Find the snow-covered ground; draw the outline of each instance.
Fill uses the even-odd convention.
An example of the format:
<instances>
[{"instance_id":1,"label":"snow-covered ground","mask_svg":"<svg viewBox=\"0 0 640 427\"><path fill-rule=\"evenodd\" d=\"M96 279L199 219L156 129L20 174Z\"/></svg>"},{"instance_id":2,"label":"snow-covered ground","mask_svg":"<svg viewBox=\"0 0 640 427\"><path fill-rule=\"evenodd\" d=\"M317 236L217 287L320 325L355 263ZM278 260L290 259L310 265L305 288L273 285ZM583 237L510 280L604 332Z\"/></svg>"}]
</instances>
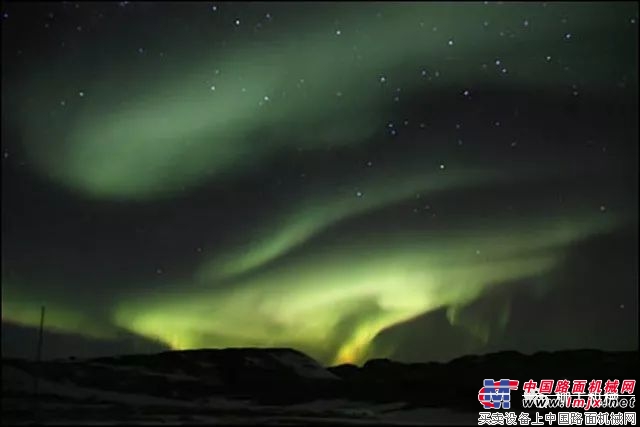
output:
<instances>
[{"instance_id":1,"label":"snow-covered ground","mask_svg":"<svg viewBox=\"0 0 640 427\"><path fill-rule=\"evenodd\" d=\"M54 382L40 379L39 385L41 418L45 424L75 424L112 425L127 422L138 425L163 423L168 424L285 424L320 425L345 424L418 425L477 425L477 413L461 414L444 409L430 408L406 409L403 402L376 404L339 399L328 399L288 405L266 405L248 400L231 399L220 396L214 396L192 402L183 400L156 397L142 394L116 392L78 386L69 382ZM33 392L33 376L15 367L2 365L3 385L3 411L11 416L11 423L33 423L32 401L19 396ZM327 371L309 366L300 374L313 376ZM285 358L282 362L298 366L298 361Z\"/></svg>"},{"instance_id":2,"label":"snow-covered ground","mask_svg":"<svg viewBox=\"0 0 640 427\"><path fill-rule=\"evenodd\" d=\"M39 394L72 399L78 401L99 401L113 403L121 403L136 406L152 406L167 405L179 407L195 407L193 403L187 402L180 400L161 398L152 396L135 394L121 393L77 386L71 383L64 383L52 382L40 379L38 383ZM29 374L16 368L8 366L2 366L3 386L3 396L9 392L32 392L34 384L33 377Z\"/></svg>"}]
</instances>

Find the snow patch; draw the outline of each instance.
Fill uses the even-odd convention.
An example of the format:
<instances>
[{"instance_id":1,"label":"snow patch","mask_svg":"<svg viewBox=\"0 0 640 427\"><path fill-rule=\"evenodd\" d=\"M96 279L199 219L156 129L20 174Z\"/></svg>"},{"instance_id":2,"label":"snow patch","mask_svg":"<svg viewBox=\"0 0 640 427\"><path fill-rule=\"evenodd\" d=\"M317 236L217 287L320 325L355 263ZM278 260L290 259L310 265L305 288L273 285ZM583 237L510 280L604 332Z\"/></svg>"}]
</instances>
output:
<instances>
[{"instance_id":1,"label":"snow patch","mask_svg":"<svg viewBox=\"0 0 640 427\"><path fill-rule=\"evenodd\" d=\"M312 359L300 354L291 352L277 354L273 353L270 355L284 365L290 368L298 375L305 378L337 380L340 379L335 375L327 370Z\"/></svg>"}]
</instances>

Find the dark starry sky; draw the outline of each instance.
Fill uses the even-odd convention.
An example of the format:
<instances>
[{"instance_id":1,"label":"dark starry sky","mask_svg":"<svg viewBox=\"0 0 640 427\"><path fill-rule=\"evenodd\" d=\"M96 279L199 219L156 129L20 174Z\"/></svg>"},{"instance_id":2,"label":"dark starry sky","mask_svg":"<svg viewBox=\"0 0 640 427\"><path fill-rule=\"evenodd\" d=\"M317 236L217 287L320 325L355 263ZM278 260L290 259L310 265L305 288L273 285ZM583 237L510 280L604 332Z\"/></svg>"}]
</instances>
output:
<instances>
[{"instance_id":1,"label":"dark starry sky","mask_svg":"<svg viewBox=\"0 0 640 427\"><path fill-rule=\"evenodd\" d=\"M510 349L526 352L571 348L637 349L638 251L638 4L633 2L549 3L272 3L150 2L60 3L6 2L2 4L2 258L3 354L32 355L41 305L47 306L45 357L149 351L160 349L241 346L293 346L326 363L359 362L375 356L414 361L445 360L464 354Z\"/></svg>"}]
</instances>

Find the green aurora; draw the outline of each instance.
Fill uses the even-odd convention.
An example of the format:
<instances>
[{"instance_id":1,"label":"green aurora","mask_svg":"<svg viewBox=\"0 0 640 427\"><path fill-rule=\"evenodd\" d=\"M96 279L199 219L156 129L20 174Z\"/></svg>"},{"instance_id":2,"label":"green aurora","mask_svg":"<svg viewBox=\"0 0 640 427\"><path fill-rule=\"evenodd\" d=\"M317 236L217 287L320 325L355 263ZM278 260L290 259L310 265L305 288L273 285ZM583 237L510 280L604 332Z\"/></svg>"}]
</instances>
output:
<instances>
[{"instance_id":1,"label":"green aurora","mask_svg":"<svg viewBox=\"0 0 640 427\"><path fill-rule=\"evenodd\" d=\"M21 131L21 145L32 173L81 200L130 206L176 204L218 182L221 188L261 173L290 153L312 156L330 150L352 154L374 142L391 115L395 87L402 87L401 95L426 89L422 70L428 70L428 94L487 86L532 91L569 87L576 81L596 93L606 92L611 70L636 73L634 58L619 53L638 44L614 32L619 25L637 12L637 5L601 3L487 4L479 3L405 3L313 5L318 11L288 22L287 31L258 37L231 30L225 44L202 50L200 39L191 50L177 48L186 42L159 35L157 43L177 46L161 65L78 42L84 65L75 66L79 53L59 53L48 66L35 66L3 99L3 110L12 109L11 123ZM485 343L495 331L461 311L497 285L545 276L561 266L572 245L635 222L634 208L600 209L602 199L577 191L562 208L539 206L511 214L474 214L464 201L465 195L486 192L495 187L522 186L515 197L558 179L575 183L599 167L588 160L567 172L565 159L497 164L491 156L478 157L479 150L451 155L450 150L434 148L427 160L409 152L341 176L333 182L330 165L316 182L273 197L277 202L256 210L247 222L197 256L192 269L157 286L140 275L124 276L97 311L97 296L75 298L65 288L65 264L52 274L49 286L7 276L3 265L2 320L33 326L38 325L38 304L47 305L49 328L105 340L127 331L176 348L236 346L295 346L327 363L361 362L370 357L392 354L371 345L380 332L434 310L446 309L450 323L467 329L474 339ZM390 219L385 212L440 197L461 198L450 227L427 229L406 219ZM371 216L376 226L363 230L354 225ZM502 306L502 326L509 322L509 304ZM508 69L508 78L493 64L498 58ZM429 138L439 141L449 137L436 130ZM614 181L598 194L611 194Z\"/></svg>"}]
</instances>

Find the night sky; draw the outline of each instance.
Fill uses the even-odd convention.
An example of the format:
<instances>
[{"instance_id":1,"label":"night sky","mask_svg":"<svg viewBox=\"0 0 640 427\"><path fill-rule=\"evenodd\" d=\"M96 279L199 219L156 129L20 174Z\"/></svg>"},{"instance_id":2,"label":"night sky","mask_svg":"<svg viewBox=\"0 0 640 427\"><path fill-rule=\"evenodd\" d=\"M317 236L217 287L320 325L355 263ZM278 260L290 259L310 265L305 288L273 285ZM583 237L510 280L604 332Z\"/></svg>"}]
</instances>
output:
<instances>
[{"instance_id":1,"label":"night sky","mask_svg":"<svg viewBox=\"0 0 640 427\"><path fill-rule=\"evenodd\" d=\"M3 354L33 354L41 304L46 306L45 356L239 346L293 346L328 364L386 357L406 361L446 360L466 354L503 350L536 351L586 347L619 350L638 349L638 3L562 3L185 3L15 3L2 4L2 296Z\"/></svg>"}]
</instances>

